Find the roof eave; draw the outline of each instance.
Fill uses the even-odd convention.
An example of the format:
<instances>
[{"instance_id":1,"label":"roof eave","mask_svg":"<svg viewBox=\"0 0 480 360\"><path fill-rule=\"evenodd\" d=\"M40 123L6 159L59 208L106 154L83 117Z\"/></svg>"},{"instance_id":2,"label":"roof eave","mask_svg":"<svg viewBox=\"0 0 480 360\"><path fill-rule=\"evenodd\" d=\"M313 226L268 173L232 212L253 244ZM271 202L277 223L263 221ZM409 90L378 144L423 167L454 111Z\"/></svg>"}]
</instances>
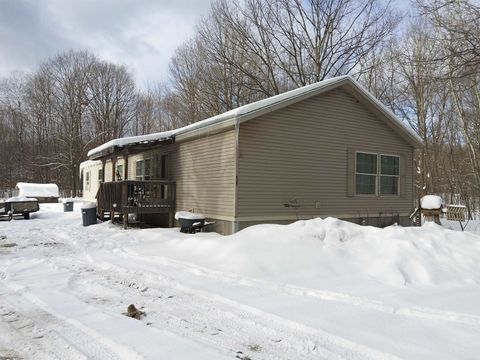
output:
<instances>
[{"instance_id":1,"label":"roof eave","mask_svg":"<svg viewBox=\"0 0 480 360\"><path fill-rule=\"evenodd\" d=\"M399 118L388 108L361 85L355 81L351 81L350 84L356 89L358 93L362 94L372 105L391 121L391 125L401 132L405 139L416 149L423 148L423 142L421 138L416 134L412 128L407 128L400 118Z\"/></svg>"},{"instance_id":2,"label":"roof eave","mask_svg":"<svg viewBox=\"0 0 480 360\"><path fill-rule=\"evenodd\" d=\"M406 127L399 118L362 86L349 76L344 76L327 81L329 82L320 86L314 86L307 91L302 91L292 96L283 98L273 103L253 109L247 112L239 114L237 113L228 114L228 116L221 116L206 125L199 121L198 125L193 124L183 131L181 130L167 140L176 139L180 141L185 139L212 134L225 129L237 123L241 123L282 108L308 98L318 95L343 86L348 85L352 88L365 99L386 118L389 119L393 129L399 132L405 140L415 148L422 148L423 144L421 139L413 130ZM121 147L113 145L111 147L89 156L91 160L99 159L110 156L119 149L125 149L126 145ZM135 147L142 142L128 144L128 147ZM158 141L164 141L164 139Z\"/></svg>"},{"instance_id":3,"label":"roof eave","mask_svg":"<svg viewBox=\"0 0 480 360\"><path fill-rule=\"evenodd\" d=\"M149 144L156 145L163 143L174 143L176 137L172 136L167 138L159 140L143 141L128 144L123 146L113 145L112 146L102 150L94 153L89 156L89 160L99 160L111 157L120 152L128 151L129 148L141 145Z\"/></svg>"}]
</instances>

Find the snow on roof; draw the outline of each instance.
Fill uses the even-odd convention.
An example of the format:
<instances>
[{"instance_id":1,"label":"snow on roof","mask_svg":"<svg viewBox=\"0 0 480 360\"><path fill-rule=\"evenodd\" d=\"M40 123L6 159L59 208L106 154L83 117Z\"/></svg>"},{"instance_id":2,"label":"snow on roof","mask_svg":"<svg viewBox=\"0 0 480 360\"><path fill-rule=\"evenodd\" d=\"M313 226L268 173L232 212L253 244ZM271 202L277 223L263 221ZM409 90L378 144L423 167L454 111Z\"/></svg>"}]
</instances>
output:
<instances>
[{"instance_id":1,"label":"snow on roof","mask_svg":"<svg viewBox=\"0 0 480 360\"><path fill-rule=\"evenodd\" d=\"M434 195L424 195L420 200L420 205L422 209L440 209L442 206L442 199L440 196Z\"/></svg>"},{"instance_id":2,"label":"snow on roof","mask_svg":"<svg viewBox=\"0 0 480 360\"><path fill-rule=\"evenodd\" d=\"M231 119L245 117L252 113L291 101L297 98L301 98L313 95L330 86L339 85L343 83L348 83L353 85L358 91L362 93L391 120L402 129L407 132L414 142L421 144L422 140L409 126L405 124L385 106L371 94L361 85L349 76L340 76L331 79L325 80L295 89L261 100L241 106L237 108L206 119L180 128L168 131L137 136L126 137L112 140L101 145L89 151L87 155L90 157L110 148L151 142L168 140L178 135L219 123Z\"/></svg>"},{"instance_id":3,"label":"snow on roof","mask_svg":"<svg viewBox=\"0 0 480 360\"><path fill-rule=\"evenodd\" d=\"M177 132L174 130L138 136L134 136L115 139L109 141L89 151L87 155L90 156L94 155L104 150L115 147L121 147L132 144L136 144L147 143L155 141L161 141L166 140L170 138Z\"/></svg>"},{"instance_id":4,"label":"snow on roof","mask_svg":"<svg viewBox=\"0 0 480 360\"><path fill-rule=\"evenodd\" d=\"M9 198L4 201L5 203L20 202L25 202L38 201L36 198L20 196L16 196L18 197L13 197Z\"/></svg>"},{"instance_id":5,"label":"snow on roof","mask_svg":"<svg viewBox=\"0 0 480 360\"><path fill-rule=\"evenodd\" d=\"M57 185L52 183L53 184L47 184L27 183L19 182L16 186L19 190L19 197L59 197L59 190Z\"/></svg>"},{"instance_id":6,"label":"snow on roof","mask_svg":"<svg viewBox=\"0 0 480 360\"><path fill-rule=\"evenodd\" d=\"M85 168L91 166L97 165L101 165L103 163L99 160L87 160L80 163L79 168L79 172L81 177L84 169Z\"/></svg>"}]
</instances>

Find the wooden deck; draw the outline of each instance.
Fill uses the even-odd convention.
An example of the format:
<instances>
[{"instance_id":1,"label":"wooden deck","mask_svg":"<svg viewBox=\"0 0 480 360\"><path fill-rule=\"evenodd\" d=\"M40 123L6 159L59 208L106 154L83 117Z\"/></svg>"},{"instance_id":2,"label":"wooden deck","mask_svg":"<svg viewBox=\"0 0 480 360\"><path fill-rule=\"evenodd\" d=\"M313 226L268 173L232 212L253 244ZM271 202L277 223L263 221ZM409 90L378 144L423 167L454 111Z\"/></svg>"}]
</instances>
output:
<instances>
[{"instance_id":1,"label":"wooden deck","mask_svg":"<svg viewBox=\"0 0 480 360\"><path fill-rule=\"evenodd\" d=\"M175 182L164 180L141 181L129 180L123 181L105 182L101 184L97 194L97 213L99 217L103 218L107 215L113 220L116 215L123 220L124 227L128 227L129 223L128 214L134 214L141 220L144 214L168 214L169 227L173 227L175 208Z\"/></svg>"}]
</instances>

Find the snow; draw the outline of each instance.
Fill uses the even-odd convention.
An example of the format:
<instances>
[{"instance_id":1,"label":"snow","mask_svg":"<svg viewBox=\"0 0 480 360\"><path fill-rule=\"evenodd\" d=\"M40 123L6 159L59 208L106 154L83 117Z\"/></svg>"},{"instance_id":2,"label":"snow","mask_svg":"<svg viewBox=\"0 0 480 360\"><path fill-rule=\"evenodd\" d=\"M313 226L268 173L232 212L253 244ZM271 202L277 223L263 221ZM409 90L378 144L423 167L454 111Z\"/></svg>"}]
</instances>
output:
<instances>
[{"instance_id":1,"label":"snow","mask_svg":"<svg viewBox=\"0 0 480 360\"><path fill-rule=\"evenodd\" d=\"M16 186L19 190L19 196L30 197L59 197L59 190L57 184L45 184L27 183L19 182Z\"/></svg>"},{"instance_id":2,"label":"snow","mask_svg":"<svg viewBox=\"0 0 480 360\"><path fill-rule=\"evenodd\" d=\"M5 200L3 201L7 203L18 202L24 202L39 201L35 198L28 197L22 196L18 196L16 197L12 197Z\"/></svg>"},{"instance_id":3,"label":"snow","mask_svg":"<svg viewBox=\"0 0 480 360\"><path fill-rule=\"evenodd\" d=\"M420 200L420 204L421 208L426 209L440 209L442 206L442 199L440 196L432 195L424 195Z\"/></svg>"},{"instance_id":4,"label":"snow","mask_svg":"<svg viewBox=\"0 0 480 360\"><path fill-rule=\"evenodd\" d=\"M93 166L99 166L103 163L99 160L88 160L81 162L79 166L79 170L80 178L83 174L83 170L88 167Z\"/></svg>"},{"instance_id":5,"label":"snow","mask_svg":"<svg viewBox=\"0 0 480 360\"><path fill-rule=\"evenodd\" d=\"M88 227L82 227L80 203L75 203L73 213L63 213L62 204L47 204L29 220L0 221L0 355L19 358L196 359L250 358L259 359L472 359L480 352L480 237L472 232L459 232L430 223L420 228L389 227L384 229L364 227L330 218L299 221L290 225L261 225L250 227L232 236L223 236L213 233L183 234L177 229L129 229L107 222ZM141 321L121 315L131 302L147 314ZM16 243L14 247L1 247L8 243Z\"/></svg>"},{"instance_id":6,"label":"snow","mask_svg":"<svg viewBox=\"0 0 480 360\"><path fill-rule=\"evenodd\" d=\"M285 103L299 97L304 96L310 93L315 93L324 88L347 81L362 93L392 121L401 129L407 132L411 138L420 144L423 142L420 138L409 126L405 124L399 119L385 106L372 95L362 86L352 78L348 76L341 76L325 80L289 91L252 103L241 106L237 108L203 120L174 130L144 135L120 138L109 141L89 151L87 155L90 157L110 148L117 147L123 147L128 145L145 143L172 139L176 136L232 119L240 119L258 111L274 106L278 104Z\"/></svg>"},{"instance_id":7,"label":"snow","mask_svg":"<svg viewBox=\"0 0 480 360\"><path fill-rule=\"evenodd\" d=\"M156 141L161 141L166 140L171 138L175 135L175 131L165 131L167 132L154 133L145 135L120 138L111 140L89 151L87 155L91 156L101 152L107 149L115 147L123 147L127 145L134 144L139 144L151 142Z\"/></svg>"},{"instance_id":8,"label":"snow","mask_svg":"<svg viewBox=\"0 0 480 360\"><path fill-rule=\"evenodd\" d=\"M89 209L94 208L96 207L96 203L94 202L83 202L81 206L81 209Z\"/></svg>"},{"instance_id":9,"label":"snow","mask_svg":"<svg viewBox=\"0 0 480 360\"><path fill-rule=\"evenodd\" d=\"M195 213L184 211L179 211L175 213L175 219L177 220L181 218L189 220L201 220L205 219L205 216L203 214Z\"/></svg>"}]
</instances>

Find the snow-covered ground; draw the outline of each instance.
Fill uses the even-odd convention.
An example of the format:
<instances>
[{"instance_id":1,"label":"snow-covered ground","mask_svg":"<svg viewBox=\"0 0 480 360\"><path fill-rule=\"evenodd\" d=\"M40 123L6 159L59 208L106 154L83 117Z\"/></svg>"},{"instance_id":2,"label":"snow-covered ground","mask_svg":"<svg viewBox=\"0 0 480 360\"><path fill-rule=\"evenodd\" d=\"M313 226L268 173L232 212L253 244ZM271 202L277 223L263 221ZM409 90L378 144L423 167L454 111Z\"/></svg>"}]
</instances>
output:
<instances>
[{"instance_id":1,"label":"snow-covered ground","mask_svg":"<svg viewBox=\"0 0 480 360\"><path fill-rule=\"evenodd\" d=\"M182 234L176 229L128 229L107 223L86 227L81 226L80 203L75 203L74 213L62 213L62 204L42 204L40 212L33 214L31 220L0 221L0 358L67 359L372 359L477 359L480 353L480 237L470 232L462 233L432 224L419 228L390 227L385 229L358 226L333 219L301 221L287 226L265 225L249 228L235 235L226 237L210 233L192 235ZM139 321L122 315L132 302L148 315Z\"/></svg>"}]
</instances>

